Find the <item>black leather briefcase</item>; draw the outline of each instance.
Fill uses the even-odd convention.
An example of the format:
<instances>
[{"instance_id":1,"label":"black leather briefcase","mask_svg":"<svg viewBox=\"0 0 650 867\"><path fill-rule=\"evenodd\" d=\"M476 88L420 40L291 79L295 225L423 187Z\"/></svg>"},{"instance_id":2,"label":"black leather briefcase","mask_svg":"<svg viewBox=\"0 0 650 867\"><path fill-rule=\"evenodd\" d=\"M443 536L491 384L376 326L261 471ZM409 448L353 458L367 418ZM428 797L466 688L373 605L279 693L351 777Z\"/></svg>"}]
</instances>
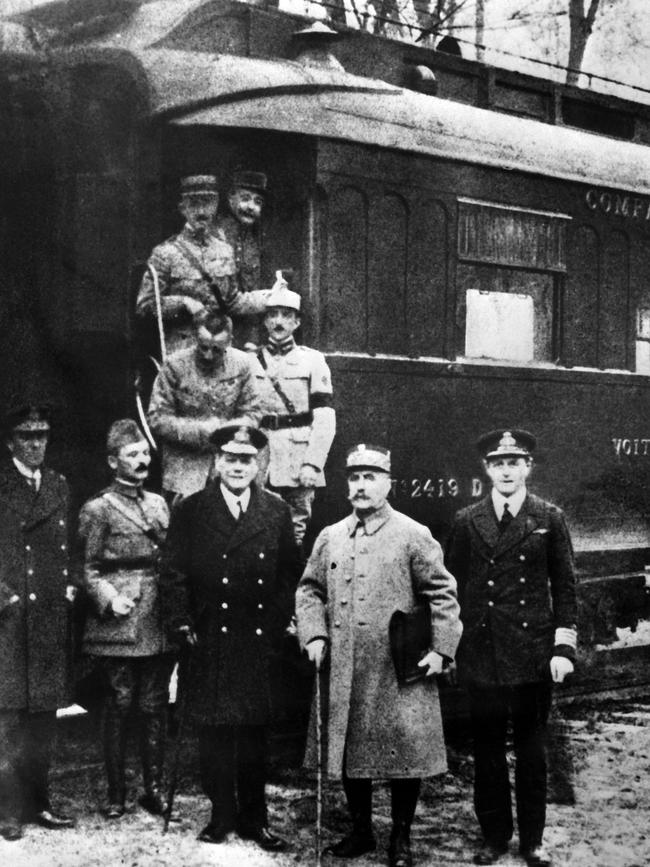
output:
<instances>
[{"instance_id":1,"label":"black leather briefcase","mask_svg":"<svg viewBox=\"0 0 650 867\"><path fill-rule=\"evenodd\" d=\"M429 652L431 645L431 615L429 605L418 605L412 612L406 612L398 610L392 614L389 624L389 638L392 657L399 685L409 684L425 678L426 667L418 668L418 662Z\"/></svg>"}]
</instances>

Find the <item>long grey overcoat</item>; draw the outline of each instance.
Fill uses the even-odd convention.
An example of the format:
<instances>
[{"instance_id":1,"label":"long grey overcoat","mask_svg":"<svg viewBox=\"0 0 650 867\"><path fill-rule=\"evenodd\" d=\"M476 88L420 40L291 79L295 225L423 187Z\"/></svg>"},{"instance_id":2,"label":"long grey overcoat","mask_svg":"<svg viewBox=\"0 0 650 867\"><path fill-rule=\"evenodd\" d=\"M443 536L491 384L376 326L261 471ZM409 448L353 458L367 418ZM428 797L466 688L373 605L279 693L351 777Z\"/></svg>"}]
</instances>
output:
<instances>
[{"instance_id":1,"label":"long grey overcoat","mask_svg":"<svg viewBox=\"0 0 650 867\"><path fill-rule=\"evenodd\" d=\"M354 515L324 529L318 537L297 592L296 605L299 638L302 648L318 636L329 640L324 728L327 771L332 778L341 778L344 752L347 740L346 771L351 778L413 778L429 776L446 771L446 757L436 680L432 678L402 687L398 685L389 647L388 624L394 610L411 611L418 602L429 601L432 618L431 649L452 660L461 634L455 580L443 565L441 548L427 528L386 505L359 530ZM313 714L305 763L313 765L315 753Z\"/></svg>"},{"instance_id":2,"label":"long grey overcoat","mask_svg":"<svg viewBox=\"0 0 650 867\"><path fill-rule=\"evenodd\" d=\"M71 583L68 574L68 537L67 533L68 487L65 478L58 473L43 466L39 492L33 491L12 463L7 461L0 470L0 710L26 709L31 712L50 711L65 705L69 697L69 632L70 604L66 598L66 586Z\"/></svg>"}]
</instances>

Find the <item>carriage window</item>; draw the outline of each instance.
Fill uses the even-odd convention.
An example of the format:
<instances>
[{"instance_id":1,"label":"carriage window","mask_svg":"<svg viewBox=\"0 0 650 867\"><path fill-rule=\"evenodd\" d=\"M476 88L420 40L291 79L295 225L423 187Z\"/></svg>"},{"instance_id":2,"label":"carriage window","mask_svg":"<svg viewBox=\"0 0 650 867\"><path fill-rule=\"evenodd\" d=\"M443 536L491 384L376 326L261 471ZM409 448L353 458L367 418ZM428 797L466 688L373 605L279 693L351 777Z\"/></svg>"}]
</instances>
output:
<instances>
[{"instance_id":1,"label":"carriage window","mask_svg":"<svg viewBox=\"0 0 650 867\"><path fill-rule=\"evenodd\" d=\"M636 372L646 374L650 374L650 307L637 308L636 352Z\"/></svg>"},{"instance_id":2,"label":"carriage window","mask_svg":"<svg viewBox=\"0 0 650 867\"><path fill-rule=\"evenodd\" d=\"M569 220L565 215L517 208L459 198L458 268L457 272L458 300L457 323L464 337L464 356L521 362L552 363L557 355L555 334L558 330L557 316L561 275L566 271L566 228Z\"/></svg>"}]
</instances>

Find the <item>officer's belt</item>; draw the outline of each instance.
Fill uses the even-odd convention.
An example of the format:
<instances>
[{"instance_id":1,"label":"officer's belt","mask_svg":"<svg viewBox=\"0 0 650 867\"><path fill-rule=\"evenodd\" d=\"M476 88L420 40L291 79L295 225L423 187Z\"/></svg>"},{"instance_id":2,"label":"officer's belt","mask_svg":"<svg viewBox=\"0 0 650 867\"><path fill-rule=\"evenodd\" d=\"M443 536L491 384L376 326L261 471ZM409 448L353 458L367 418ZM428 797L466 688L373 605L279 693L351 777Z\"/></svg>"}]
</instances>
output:
<instances>
[{"instance_id":1,"label":"officer's belt","mask_svg":"<svg viewBox=\"0 0 650 867\"><path fill-rule=\"evenodd\" d=\"M270 430L278 430L286 428L301 427L311 425L313 418L313 413L310 411L302 413L279 415L276 414L263 416L260 422L260 427Z\"/></svg>"}]
</instances>

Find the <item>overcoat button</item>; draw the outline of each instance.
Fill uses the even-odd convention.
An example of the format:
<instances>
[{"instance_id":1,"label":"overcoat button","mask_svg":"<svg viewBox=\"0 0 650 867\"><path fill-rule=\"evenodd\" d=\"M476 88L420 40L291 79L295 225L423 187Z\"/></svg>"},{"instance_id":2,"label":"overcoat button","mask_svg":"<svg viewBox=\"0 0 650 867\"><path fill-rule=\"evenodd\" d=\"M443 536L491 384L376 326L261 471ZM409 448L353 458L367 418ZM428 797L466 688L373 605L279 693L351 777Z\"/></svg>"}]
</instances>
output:
<instances>
[{"instance_id":1,"label":"overcoat button","mask_svg":"<svg viewBox=\"0 0 650 867\"><path fill-rule=\"evenodd\" d=\"M523 577L520 578L520 583L524 584L526 583L526 579Z\"/></svg>"},{"instance_id":2,"label":"overcoat button","mask_svg":"<svg viewBox=\"0 0 650 867\"><path fill-rule=\"evenodd\" d=\"M258 636L262 635L263 633L262 629L258 628L255 631Z\"/></svg>"},{"instance_id":3,"label":"overcoat button","mask_svg":"<svg viewBox=\"0 0 650 867\"><path fill-rule=\"evenodd\" d=\"M491 599L488 603L489 608L494 606L494 603Z\"/></svg>"},{"instance_id":4,"label":"overcoat button","mask_svg":"<svg viewBox=\"0 0 650 867\"><path fill-rule=\"evenodd\" d=\"M223 608L221 609L228 609L228 603L224 602L221 607Z\"/></svg>"},{"instance_id":5,"label":"overcoat button","mask_svg":"<svg viewBox=\"0 0 650 867\"><path fill-rule=\"evenodd\" d=\"M346 579L347 582L350 582L352 580L351 577L352 576L347 576Z\"/></svg>"},{"instance_id":6,"label":"overcoat button","mask_svg":"<svg viewBox=\"0 0 650 867\"><path fill-rule=\"evenodd\" d=\"M34 570L33 569L29 569L28 571L27 569L27 573L30 577L31 576L34 574Z\"/></svg>"},{"instance_id":7,"label":"overcoat button","mask_svg":"<svg viewBox=\"0 0 650 867\"><path fill-rule=\"evenodd\" d=\"M62 573L64 576L68 576L68 569L66 568L65 567L62 571Z\"/></svg>"},{"instance_id":8,"label":"overcoat button","mask_svg":"<svg viewBox=\"0 0 650 867\"><path fill-rule=\"evenodd\" d=\"M64 544L63 543L60 547L61 550L64 551L65 551L67 546Z\"/></svg>"},{"instance_id":9,"label":"overcoat button","mask_svg":"<svg viewBox=\"0 0 650 867\"><path fill-rule=\"evenodd\" d=\"M26 545L25 548L26 551L30 551L31 550L31 546L30 545Z\"/></svg>"},{"instance_id":10,"label":"overcoat button","mask_svg":"<svg viewBox=\"0 0 650 867\"><path fill-rule=\"evenodd\" d=\"M260 585L263 585L263 579L259 578L257 583Z\"/></svg>"},{"instance_id":11,"label":"overcoat button","mask_svg":"<svg viewBox=\"0 0 650 867\"><path fill-rule=\"evenodd\" d=\"M266 558L265 557L264 551L259 553L259 558L262 559Z\"/></svg>"},{"instance_id":12,"label":"overcoat button","mask_svg":"<svg viewBox=\"0 0 650 867\"><path fill-rule=\"evenodd\" d=\"M492 565L496 564L495 563L494 559L490 559L489 562Z\"/></svg>"},{"instance_id":13,"label":"overcoat button","mask_svg":"<svg viewBox=\"0 0 650 867\"><path fill-rule=\"evenodd\" d=\"M33 602L37 598L35 593L30 593L29 596L29 600Z\"/></svg>"},{"instance_id":14,"label":"overcoat button","mask_svg":"<svg viewBox=\"0 0 650 867\"><path fill-rule=\"evenodd\" d=\"M228 631L227 627L226 626L224 626L220 628L222 633L227 633Z\"/></svg>"},{"instance_id":15,"label":"overcoat button","mask_svg":"<svg viewBox=\"0 0 650 867\"><path fill-rule=\"evenodd\" d=\"M224 584L228 584L229 583L229 579L226 577L225 576L222 580L223 585Z\"/></svg>"},{"instance_id":16,"label":"overcoat button","mask_svg":"<svg viewBox=\"0 0 650 867\"><path fill-rule=\"evenodd\" d=\"M522 624L523 628L527 628L528 627L528 623L527 622L523 622Z\"/></svg>"},{"instance_id":17,"label":"overcoat button","mask_svg":"<svg viewBox=\"0 0 650 867\"><path fill-rule=\"evenodd\" d=\"M334 627L340 627L341 624L340 621L335 621L334 625L336 626Z\"/></svg>"},{"instance_id":18,"label":"overcoat button","mask_svg":"<svg viewBox=\"0 0 650 867\"><path fill-rule=\"evenodd\" d=\"M222 556L224 560L227 559L227 554L224 553Z\"/></svg>"},{"instance_id":19,"label":"overcoat button","mask_svg":"<svg viewBox=\"0 0 650 867\"><path fill-rule=\"evenodd\" d=\"M521 599L523 600L520 600L520 605L525 605L525 600Z\"/></svg>"},{"instance_id":20,"label":"overcoat button","mask_svg":"<svg viewBox=\"0 0 650 867\"><path fill-rule=\"evenodd\" d=\"M63 520L59 520L59 526L65 526L65 521Z\"/></svg>"},{"instance_id":21,"label":"overcoat button","mask_svg":"<svg viewBox=\"0 0 650 867\"><path fill-rule=\"evenodd\" d=\"M526 558L524 554L521 554L519 557L520 561L525 561Z\"/></svg>"},{"instance_id":22,"label":"overcoat button","mask_svg":"<svg viewBox=\"0 0 650 867\"><path fill-rule=\"evenodd\" d=\"M347 599L342 599L341 601L341 605L346 605L347 603Z\"/></svg>"},{"instance_id":23,"label":"overcoat button","mask_svg":"<svg viewBox=\"0 0 650 867\"><path fill-rule=\"evenodd\" d=\"M488 586L493 587L494 585L494 581L492 580L490 580L486 583L488 583Z\"/></svg>"},{"instance_id":24,"label":"overcoat button","mask_svg":"<svg viewBox=\"0 0 650 867\"><path fill-rule=\"evenodd\" d=\"M257 606L258 610L263 610L263 604L259 603L261 604L257 604L259 605Z\"/></svg>"}]
</instances>

